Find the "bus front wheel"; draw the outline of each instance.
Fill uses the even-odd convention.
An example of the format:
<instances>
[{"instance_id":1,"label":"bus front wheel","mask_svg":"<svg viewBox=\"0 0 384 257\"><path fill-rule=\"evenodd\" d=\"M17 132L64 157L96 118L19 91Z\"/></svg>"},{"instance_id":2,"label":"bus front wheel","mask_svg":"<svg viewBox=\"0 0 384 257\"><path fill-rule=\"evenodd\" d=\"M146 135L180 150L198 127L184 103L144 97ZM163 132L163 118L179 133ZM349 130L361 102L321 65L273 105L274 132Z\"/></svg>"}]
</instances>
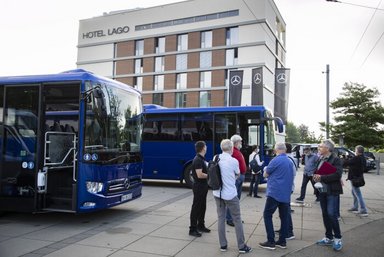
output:
<instances>
[{"instance_id":1,"label":"bus front wheel","mask_svg":"<svg viewBox=\"0 0 384 257\"><path fill-rule=\"evenodd\" d=\"M192 175L192 164L188 164L184 170L184 180L187 187L192 188L194 181L194 179Z\"/></svg>"}]
</instances>

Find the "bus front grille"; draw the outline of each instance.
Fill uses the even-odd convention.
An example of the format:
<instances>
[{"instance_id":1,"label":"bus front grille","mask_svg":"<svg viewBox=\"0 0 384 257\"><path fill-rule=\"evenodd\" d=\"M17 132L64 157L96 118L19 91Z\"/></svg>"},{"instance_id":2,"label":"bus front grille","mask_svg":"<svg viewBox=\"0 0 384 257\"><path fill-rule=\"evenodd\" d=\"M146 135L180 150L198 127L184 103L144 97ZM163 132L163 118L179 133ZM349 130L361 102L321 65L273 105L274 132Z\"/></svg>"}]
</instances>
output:
<instances>
[{"instance_id":1,"label":"bus front grille","mask_svg":"<svg viewBox=\"0 0 384 257\"><path fill-rule=\"evenodd\" d=\"M119 179L111 181L108 182L108 184L106 192L107 195L112 195L118 193L125 192L123 191L131 190L137 187L141 184L141 179L139 178L122 178L124 179Z\"/></svg>"}]
</instances>

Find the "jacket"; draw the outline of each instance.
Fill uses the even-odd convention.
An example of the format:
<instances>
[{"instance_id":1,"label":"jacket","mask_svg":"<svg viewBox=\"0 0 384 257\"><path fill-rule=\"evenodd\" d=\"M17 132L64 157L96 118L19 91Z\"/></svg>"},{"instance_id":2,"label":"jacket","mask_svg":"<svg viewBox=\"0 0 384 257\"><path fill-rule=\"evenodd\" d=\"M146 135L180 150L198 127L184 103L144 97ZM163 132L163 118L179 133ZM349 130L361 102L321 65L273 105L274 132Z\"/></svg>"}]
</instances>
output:
<instances>
[{"instance_id":1,"label":"jacket","mask_svg":"<svg viewBox=\"0 0 384 257\"><path fill-rule=\"evenodd\" d=\"M365 165L366 167L366 159L361 155L357 155L352 158L348 160L345 160L343 164L344 166L348 167L349 170L348 175L348 180L350 180L353 178L355 178L363 176Z\"/></svg>"},{"instance_id":2,"label":"jacket","mask_svg":"<svg viewBox=\"0 0 384 257\"><path fill-rule=\"evenodd\" d=\"M322 160L323 160L336 167L336 172L333 173L328 175L322 175L321 178L321 182L327 185L327 193L332 195L336 195L343 194L342 183L341 185L341 180L343 169L342 165L342 160L333 153L328 157L324 158L319 158L318 162L317 163L317 171Z\"/></svg>"}]
</instances>

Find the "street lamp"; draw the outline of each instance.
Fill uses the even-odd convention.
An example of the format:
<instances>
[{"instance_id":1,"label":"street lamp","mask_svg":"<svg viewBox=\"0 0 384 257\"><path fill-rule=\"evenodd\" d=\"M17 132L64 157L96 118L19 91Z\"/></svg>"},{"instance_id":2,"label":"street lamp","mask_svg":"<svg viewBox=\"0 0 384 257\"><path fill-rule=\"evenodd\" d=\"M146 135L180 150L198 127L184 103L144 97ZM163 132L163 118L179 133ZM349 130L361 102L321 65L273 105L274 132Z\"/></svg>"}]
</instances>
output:
<instances>
[{"instance_id":1,"label":"street lamp","mask_svg":"<svg viewBox=\"0 0 384 257\"><path fill-rule=\"evenodd\" d=\"M328 140L329 136L329 128L330 124L329 117L330 116L329 111L329 90L330 86L329 77L330 70L329 68L329 64L327 64L326 67L326 71L322 73L326 73L326 123L325 121L326 137ZM331 0L326 0L329 1Z\"/></svg>"}]
</instances>

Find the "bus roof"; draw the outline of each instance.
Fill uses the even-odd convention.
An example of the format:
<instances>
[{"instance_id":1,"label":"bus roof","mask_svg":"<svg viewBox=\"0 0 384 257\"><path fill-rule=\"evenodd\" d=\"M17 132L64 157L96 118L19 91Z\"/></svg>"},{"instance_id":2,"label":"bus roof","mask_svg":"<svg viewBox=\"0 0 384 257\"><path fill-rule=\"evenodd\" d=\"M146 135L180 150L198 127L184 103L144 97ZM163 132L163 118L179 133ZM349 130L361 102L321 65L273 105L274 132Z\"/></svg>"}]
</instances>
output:
<instances>
[{"instance_id":1,"label":"bus roof","mask_svg":"<svg viewBox=\"0 0 384 257\"><path fill-rule=\"evenodd\" d=\"M268 110L263 106L233 106L225 107L227 106L215 107L200 107L178 108L168 108L157 105L150 104L148 105L144 105L144 113L150 114L167 113L192 113L199 112L197 113L214 112L253 112L251 111L259 112L263 112Z\"/></svg>"},{"instance_id":2,"label":"bus roof","mask_svg":"<svg viewBox=\"0 0 384 257\"><path fill-rule=\"evenodd\" d=\"M139 91L130 86L127 85L116 80L94 74L94 73L81 69L77 69L71 70L55 74L35 75L18 76L0 77L0 85L4 85L27 84L34 84L52 82L52 83L56 82L71 81L84 81L88 80L95 81L101 81L115 84L117 86L125 90L129 90L139 92Z\"/></svg>"}]
</instances>

